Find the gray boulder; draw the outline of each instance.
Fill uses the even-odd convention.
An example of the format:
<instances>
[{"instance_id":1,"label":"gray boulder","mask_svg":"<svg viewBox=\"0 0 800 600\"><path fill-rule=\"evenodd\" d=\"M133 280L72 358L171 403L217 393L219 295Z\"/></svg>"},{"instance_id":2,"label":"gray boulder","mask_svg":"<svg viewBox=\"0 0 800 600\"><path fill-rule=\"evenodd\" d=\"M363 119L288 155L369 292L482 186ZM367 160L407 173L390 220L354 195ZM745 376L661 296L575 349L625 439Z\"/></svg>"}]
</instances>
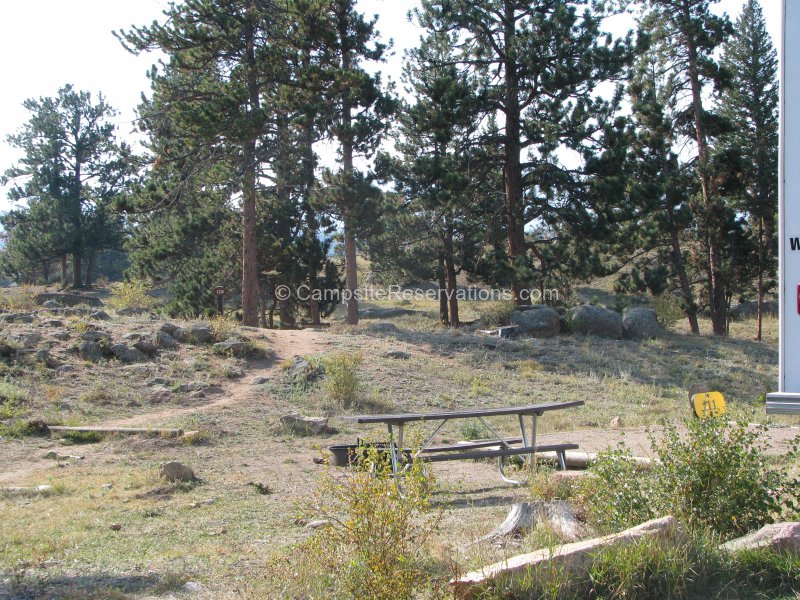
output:
<instances>
[{"instance_id":1,"label":"gray boulder","mask_svg":"<svg viewBox=\"0 0 800 600\"><path fill-rule=\"evenodd\" d=\"M617 338L621 338L623 334L623 327L622 318L619 313L599 306L591 305L579 305L571 310L573 330L577 333L594 335L604 337Z\"/></svg>"},{"instance_id":2,"label":"gray boulder","mask_svg":"<svg viewBox=\"0 0 800 600\"><path fill-rule=\"evenodd\" d=\"M34 303L41 305L48 301L54 301L63 306L71 306L85 305L93 307L100 307L104 305L101 300L95 297L81 295L77 294L57 293L40 293L35 298Z\"/></svg>"},{"instance_id":3,"label":"gray boulder","mask_svg":"<svg viewBox=\"0 0 800 600\"><path fill-rule=\"evenodd\" d=\"M159 351L159 347L154 343L148 340L142 339L134 343L134 348L138 350L144 354L150 356L156 355Z\"/></svg>"},{"instance_id":4,"label":"gray boulder","mask_svg":"<svg viewBox=\"0 0 800 600\"><path fill-rule=\"evenodd\" d=\"M653 339L663 337L665 331L658 322L655 310L648 308L637 307L626 309L623 315L622 322L625 337L633 339Z\"/></svg>"},{"instance_id":5,"label":"gray boulder","mask_svg":"<svg viewBox=\"0 0 800 600\"><path fill-rule=\"evenodd\" d=\"M106 321L104 320L110 320L110 315L106 312L101 310L99 311L91 312L89 316L93 319Z\"/></svg>"},{"instance_id":6,"label":"gray boulder","mask_svg":"<svg viewBox=\"0 0 800 600\"><path fill-rule=\"evenodd\" d=\"M560 330L560 318L558 312L554 309L550 307L542 305L536 305L523 311L514 311L511 315L510 320L511 324L516 326L525 334L533 337L548 338L552 337L558 334Z\"/></svg>"},{"instance_id":7,"label":"gray boulder","mask_svg":"<svg viewBox=\"0 0 800 600\"><path fill-rule=\"evenodd\" d=\"M96 342L108 342L110 339L110 335L105 332L93 330L84 332L81 336L81 339L85 341Z\"/></svg>"},{"instance_id":8,"label":"gray boulder","mask_svg":"<svg viewBox=\"0 0 800 600\"><path fill-rule=\"evenodd\" d=\"M249 353L251 348L247 342L235 339L230 339L223 342L220 342L213 345L213 351L218 354L229 355L237 357L244 357Z\"/></svg>"},{"instance_id":9,"label":"gray boulder","mask_svg":"<svg viewBox=\"0 0 800 600\"><path fill-rule=\"evenodd\" d=\"M172 349L176 347L177 343L175 339L169 334L163 331L158 331L155 335L155 340L157 345L163 348L168 349Z\"/></svg>"},{"instance_id":10,"label":"gray boulder","mask_svg":"<svg viewBox=\"0 0 800 600\"><path fill-rule=\"evenodd\" d=\"M180 327L176 327L170 335L178 342L184 343L189 341L189 334L185 329Z\"/></svg>"},{"instance_id":11,"label":"gray boulder","mask_svg":"<svg viewBox=\"0 0 800 600\"><path fill-rule=\"evenodd\" d=\"M123 362L127 362L131 363L144 361L146 357L139 349L129 347L127 344L120 344L122 343L111 346L110 350L113 355Z\"/></svg>"},{"instance_id":12,"label":"gray boulder","mask_svg":"<svg viewBox=\"0 0 800 600\"><path fill-rule=\"evenodd\" d=\"M800 553L800 522L781 522L767 525L754 532L721 545L722 549L734 552L744 550L753 550L764 548L796 554Z\"/></svg>"},{"instance_id":13,"label":"gray boulder","mask_svg":"<svg viewBox=\"0 0 800 600\"><path fill-rule=\"evenodd\" d=\"M291 413L280 418L281 423L288 429L304 433L317 435L326 431L328 427L328 419L323 417L314 417L304 416L298 413Z\"/></svg>"},{"instance_id":14,"label":"gray boulder","mask_svg":"<svg viewBox=\"0 0 800 600\"><path fill-rule=\"evenodd\" d=\"M190 328L188 334L190 342L196 344L206 344L214 342L214 337L210 326L206 324L193 324Z\"/></svg>"},{"instance_id":15,"label":"gray boulder","mask_svg":"<svg viewBox=\"0 0 800 600\"><path fill-rule=\"evenodd\" d=\"M170 462L164 463L160 466L159 475L160 477L172 482L190 482L195 480L196 476L191 468L177 461L172 461Z\"/></svg>"},{"instance_id":16,"label":"gray boulder","mask_svg":"<svg viewBox=\"0 0 800 600\"><path fill-rule=\"evenodd\" d=\"M78 353L83 360L88 360L92 362L98 362L102 356L102 350L99 344L93 341L82 341L77 348Z\"/></svg>"},{"instance_id":17,"label":"gray boulder","mask_svg":"<svg viewBox=\"0 0 800 600\"><path fill-rule=\"evenodd\" d=\"M160 326L160 331L166 333L171 336L174 336L174 332L180 327L172 323L166 322Z\"/></svg>"}]
</instances>

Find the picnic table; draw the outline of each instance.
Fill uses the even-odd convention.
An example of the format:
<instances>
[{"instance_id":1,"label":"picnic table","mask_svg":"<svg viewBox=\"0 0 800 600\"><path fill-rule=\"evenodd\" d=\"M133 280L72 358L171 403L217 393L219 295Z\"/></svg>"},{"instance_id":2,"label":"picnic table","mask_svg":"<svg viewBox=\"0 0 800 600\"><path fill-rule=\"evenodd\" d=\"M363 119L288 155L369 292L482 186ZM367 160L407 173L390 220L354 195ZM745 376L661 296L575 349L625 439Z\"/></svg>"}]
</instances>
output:
<instances>
[{"instance_id":1,"label":"picnic table","mask_svg":"<svg viewBox=\"0 0 800 600\"><path fill-rule=\"evenodd\" d=\"M506 476L504 469L504 459L509 456L529 455L533 467L536 452L555 452L561 469L566 470L565 451L579 448L577 444L566 443L536 446L537 418L548 412L580 406L585 403L580 400L573 401L520 406L452 411L343 416L342 419L360 424L386 424L388 431L392 471L395 478L406 468L402 464L404 441L404 431L407 424L418 422L440 422L420 446L412 452L412 456L430 462L497 457L501 477L504 481L514 484L522 483ZM432 440L448 421L462 419L478 419L494 438L444 446L431 446ZM499 416L516 416L520 433L520 437L506 438L487 422L487 418ZM531 417L530 431L526 430L525 417Z\"/></svg>"}]
</instances>

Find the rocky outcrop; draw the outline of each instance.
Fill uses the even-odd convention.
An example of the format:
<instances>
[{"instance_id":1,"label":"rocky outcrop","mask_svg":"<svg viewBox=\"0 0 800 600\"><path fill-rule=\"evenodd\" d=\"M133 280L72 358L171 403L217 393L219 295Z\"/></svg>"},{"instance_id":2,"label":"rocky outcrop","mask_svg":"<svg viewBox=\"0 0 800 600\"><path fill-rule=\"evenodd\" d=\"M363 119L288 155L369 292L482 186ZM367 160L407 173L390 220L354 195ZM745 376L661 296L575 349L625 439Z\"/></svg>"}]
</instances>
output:
<instances>
[{"instance_id":1,"label":"rocky outcrop","mask_svg":"<svg viewBox=\"0 0 800 600\"><path fill-rule=\"evenodd\" d=\"M191 468L177 461L172 461L170 462L164 463L160 466L159 475L160 477L172 482L190 482L195 480L196 476Z\"/></svg>"},{"instance_id":2,"label":"rocky outcrop","mask_svg":"<svg viewBox=\"0 0 800 600\"><path fill-rule=\"evenodd\" d=\"M622 322L624 334L626 338L635 339L656 339L664 336L665 332L659 323L657 317L655 310L649 308L638 307L626 309L623 315Z\"/></svg>"},{"instance_id":3,"label":"rocky outcrop","mask_svg":"<svg viewBox=\"0 0 800 600\"><path fill-rule=\"evenodd\" d=\"M621 338L623 334L623 327L622 318L619 313L599 306L586 304L574 307L571 312L572 328L575 333L594 335L602 337L617 338Z\"/></svg>"},{"instance_id":4,"label":"rocky outcrop","mask_svg":"<svg viewBox=\"0 0 800 600\"><path fill-rule=\"evenodd\" d=\"M518 327L524 335L542 338L548 338L556 336L560 330L560 317L557 311L550 307L542 305L536 305L524 311L518 310L512 313L510 319L511 324Z\"/></svg>"},{"instance_id":5,"label":"rocky outcrop","mask_svg":"<svg viewBox=\"0 0 800 600\"><path fill-rule=\"evenodd\" d=\"M731 552L745 550L752 550L764 548L796 554L800 553L800 522L783 522L767 525L758 530L747 535L730 541L721 545L720 548Z\"/></svg>"}]
</instances>

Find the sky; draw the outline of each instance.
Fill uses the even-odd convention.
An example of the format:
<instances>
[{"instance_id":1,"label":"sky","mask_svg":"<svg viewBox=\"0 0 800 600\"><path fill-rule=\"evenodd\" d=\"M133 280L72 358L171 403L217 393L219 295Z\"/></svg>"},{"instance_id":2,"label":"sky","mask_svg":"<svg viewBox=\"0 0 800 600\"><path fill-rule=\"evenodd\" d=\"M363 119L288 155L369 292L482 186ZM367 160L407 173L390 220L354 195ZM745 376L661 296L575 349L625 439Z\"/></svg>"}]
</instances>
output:
<instances>
[{"instance_id":1,"label":"sky","mask_svg":"<svg viewBox=\"0 0 800 600\"><path fill-rule=\"evenodd\" d=\"M150 89L146 73L159 57L152 55L134 56L127 52L113 36L112 31L150 23L161 18L168 0L1 0L0 5L0 54L3 58L4 89L0 94L0 174L19 160L19 153L6 142L6 135L17 132L29 115L22 105L24 99L56 95L59 88L68 83L96 95L101 92L109 104L117 109L118 115L114 118L120 138L133 142L135 111L142 94ZM383 38L393 40L392 54L380 70L399 83L404 48L414 47L422 31L407 20L406 13L416 4L416 0L359 0L359 8L366 15L378 15L378 28ZM777 48L780 37L781 0L761 0L769 32ZM734 19L739 13L744 0L721 0L714 11L725 12ZM8 209L7 189L0 186L0 212ZM620 23L624 29L629 24Z\"/></svg>"}]
</instances>

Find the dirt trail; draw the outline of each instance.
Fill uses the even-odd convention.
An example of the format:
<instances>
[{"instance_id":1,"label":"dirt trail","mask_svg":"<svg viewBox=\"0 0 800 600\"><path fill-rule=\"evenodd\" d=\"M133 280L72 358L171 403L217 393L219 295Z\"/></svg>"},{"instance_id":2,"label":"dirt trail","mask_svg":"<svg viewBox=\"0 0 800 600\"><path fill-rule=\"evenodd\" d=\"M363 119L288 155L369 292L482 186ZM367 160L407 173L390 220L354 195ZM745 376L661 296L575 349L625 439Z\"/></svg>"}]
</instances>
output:
<instances>
[{"instance_id":1,"label":"dirt trail","mask_svg":"<svg viewBox=\"0 0 800 600\"><path fill-rule=\"evenodd\" d=\"M255 391L251 381L257 377L272 377L277 374L283 361L298 356L318 354L328 349L331 343L331 337L321 332L310 329L306 330L265 330L260 332L268 344L270 353L268 357L250 362L245 376L239 379L225 382L224 391L216 400L201 406L177 407L127 418L102 422L96 425L120 427L133 426L145 424L158 426L169 420L182 415L216 410L238 404L254 398Z\"/></svg>"}]
</instances>

